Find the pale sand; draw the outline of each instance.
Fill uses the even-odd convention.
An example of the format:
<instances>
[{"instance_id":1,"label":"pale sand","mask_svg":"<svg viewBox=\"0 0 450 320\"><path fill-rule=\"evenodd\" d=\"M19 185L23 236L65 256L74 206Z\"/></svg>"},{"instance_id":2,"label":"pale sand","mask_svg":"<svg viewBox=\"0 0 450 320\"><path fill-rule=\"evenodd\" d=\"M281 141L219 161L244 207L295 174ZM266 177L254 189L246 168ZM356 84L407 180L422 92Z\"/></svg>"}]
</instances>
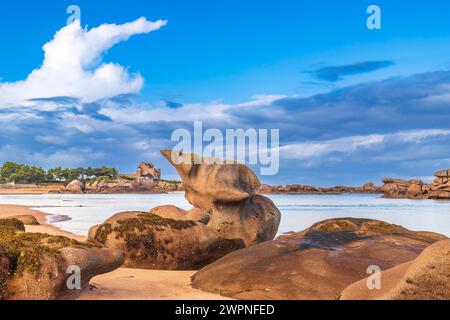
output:
<instances>
[{"instance_id":1,"label":"pale sand","mask_svg":"<svg viewBox=\"0 0 450 320\"><path fill-rule=\"evenodd\" d=\"M58 191L64 188L64 184L54 184L52 185L47 185L33 186L25 187L18 185L10 188L0 187L0 195L34 195L49 194L49 193L54 191Z\"/></svg>"},{"instance_id":2,"label":"pale sand","mask_svg":"<svg viewBox=\"0 0 450 320\"><path fill-rule=\"evenodd\" d=\"M190 279L195 273L195 271L156 271L121 268L111 273L96 277L90 282L94 289L88 292L84 292L78 300L224 300L227 298L197 290L192 288Z\"/></svg>"},{"instance_id":3,"label":"pale sand","mask_svg":"<svg viewBox=\"0 0 450 320\"><path fill-rule=\"evenodd\" d=\"M108 274L98 276L91 280L92 289L81 294L79 300L224 300L228 298L217 295L204 292L191 287L191 278L195 273L195 271L167 271L147 270L120 268ZM39 226L26 226L26 232L44 233L55 235L64 236L81 241L86 241L86 237L79 236L62 230L46 223L45 218L47 214L24 206L10 205L4 205L0 204L0 219L21 215L33 215L41 225Z\"/></svg>"}]
</instances>

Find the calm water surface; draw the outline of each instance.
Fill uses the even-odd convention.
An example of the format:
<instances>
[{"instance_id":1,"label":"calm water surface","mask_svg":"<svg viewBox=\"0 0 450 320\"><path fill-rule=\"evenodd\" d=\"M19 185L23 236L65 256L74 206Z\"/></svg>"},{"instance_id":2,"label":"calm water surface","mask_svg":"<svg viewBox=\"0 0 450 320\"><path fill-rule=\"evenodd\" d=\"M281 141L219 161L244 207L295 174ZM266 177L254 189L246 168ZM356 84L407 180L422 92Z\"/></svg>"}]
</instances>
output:
<instances>
[{"instance_id":1,"label":"calm water surface","mask_svg":"<svg viewBox=\"0 0 450 320\"><path fill-rule=\"evenodd\" d=\"M382 199L377 195L275 195L270 196L282 213L282 220L279 234L291 231L300 231L320 221L332 218L344 217L369 218L381 220L400 225L413 230L422 231L431 231L443 234L450 237L450 201L387 199ZM157 206L170 204L185 209L191 209L190 204L184 199L184 193L175 193L162 195L17 195L0 195L0 204L12 204L29 206L52 215L48 219L49 223L68 231L81 235L86 235L90 227L101 223L114 214L123 211L146 211Z\"/></svg>"}]
</instances>

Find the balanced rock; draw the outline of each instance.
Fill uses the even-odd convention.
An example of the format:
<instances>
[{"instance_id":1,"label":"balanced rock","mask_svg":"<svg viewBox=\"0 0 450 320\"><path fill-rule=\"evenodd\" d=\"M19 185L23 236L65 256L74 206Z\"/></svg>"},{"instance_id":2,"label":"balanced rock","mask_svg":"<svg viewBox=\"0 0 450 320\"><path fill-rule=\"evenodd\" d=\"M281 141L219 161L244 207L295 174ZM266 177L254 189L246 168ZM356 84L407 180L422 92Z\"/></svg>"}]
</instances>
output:
<instances>
[{"instance_id":1,"label":"balanced rock","mask_svg":"<svg viewBox=\"0 0 450 320\"><path fill-rule=\"evenodd\" d=\"M116 215L109 219L103 224L92 228L89 233L89 237L92 242L120 250L126 254L124 267L137 268L171 270L185 270L198 269L233 251L240 249L245 246L241 239L227 239L222 237L216 232L202 223L189 220L177 220L165 218L152 213L138 212L125 212ZM166 206L165 211L175 209L168 209ZM160 207L159 212L164 211ZM179 212L174 214L183 214Z\"/></svg>"},{"instance_id":2,"label":"balanced rock","mask_svg":"<svg viewBox=\"0 0 450 320\"><path fill-rule=\"evenodd\" d=\"M174 166L181 178L185 191L187 200L194 206L208 211L212 209L217 202L236 202L244 200L255 194L257 190L261 187L261 183L255 174L247 167L241 164L208 164L211 159L201 158L193 154L183 154L174 152L169 150L161 152L164 157Z\"/></svg>"},{"instance_id":3,"label":"balanced rock","mask_svg":"<svg viewBox=\"0 0 450 320\"><path fill-rule=\"evenodd\" d=\"M447 239L443 236L426 232L414 232L398 226L375 220L346 218L320 222L301 232L282 236L273 241L266 242L230 254L199 271L193 278L193 286L199 289L238 299L284 299L293 300L316 299L337 299L342 291L351 284L368 276L367 269L373 265L378 265L383 271L414 259L427 247L437 241Z\"/></svg>"},{"instance_id":4,"label":"balanced rock","mask_svg":"<svg viewBox=\"0 0 450 320\"><path fill-rule=\"evenodd\" d=\"M171 151L162 151L162 155L173 165L181 177L187 200L196 208L208 213L210 217L208 227L214 230L227 239L243 239L246 245L249 246L273 239L276 235L279 227L281 216L280 212L270 199L256 194L262 185L256 175L245 165L235 163L231 164L214 163L213 159L201 158L193 154L184 154Z\"/></svg>"},{"instance_id":5,"label":"balanced rock","mask_svg":"<svg viewBox=\"0 0 450 320\"><path fill-rule=\"evenodd\" d=\"M65 237L36 233L25 233L23 223L16 219L0 220L0 300L48 300L74 298L82 291L78 290L71 290L66 283L75 270L69 268L75 266L81 273L81 289L87 289L91 278L97 275L110 272L121 266L124 260L123 254L117 250L101 248L75 241Z\"/></svg>"},{"instance_id":6,"label":"balanced rock","mask_svg":"<svg viewBox=\"0 0 450 320\"><path fill-rule=\"evenodd\" d=\"M67 185L65 189L66 191L74 193L83 193L85 190L85 184L79 180L74 180Z\"/></svg>"},{"instance_id":7,"label":"balanced rock","mask_svg":"<svg viewBox=\"0 0 450 320\"><path fill-rule=\"evenodd\" d=\"M341 300L450 300L450 240L438 242L424 250L416 259L412 261L382 272L380 277L381 285L380 289L373 290L369 290L368 282L372 279L362 280L351 285L342 292Z\"/></svg>"},{"instance_id":8,"label":"balanced rock","mask_svg":"<svg viewBox=\"0 0 450 320\"><path fill-rule=\"evenodd\" d=\"M93 227L89 232L89 239L93 242L123 251L126 256L125 267L172 270L199 269L234 251L259 243L273 239L277 233L281 216L279 211L270 199L256 194L261 185L255 174L246 166L239 164L216 164L208 159L202 159L192 154L173 153L172 151L162 151L163 156L176 168L181 177L187 200L195 207L188 211L170 205L154 208L149 213L137 212L126 212L113 216L101 225Z\"/></svg>"}]
</instances>

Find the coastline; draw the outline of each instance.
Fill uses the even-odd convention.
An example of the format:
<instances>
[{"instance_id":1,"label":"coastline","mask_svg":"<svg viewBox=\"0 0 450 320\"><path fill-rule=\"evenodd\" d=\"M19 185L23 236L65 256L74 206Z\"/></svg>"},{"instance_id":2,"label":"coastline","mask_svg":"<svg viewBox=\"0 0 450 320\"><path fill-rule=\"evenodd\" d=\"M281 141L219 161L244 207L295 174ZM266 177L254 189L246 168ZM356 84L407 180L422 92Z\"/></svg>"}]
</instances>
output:
<instances>
[{"instance_id":1,"label":"coastline","mask_svg":"<svg viewBox=\"0 0 450 320\"><path fill-rule=\"evenodd\" d=\"M97 276L91 280L92 289L88 291L84 291L77 300L177 300L181 299L200 300L224 300L229 299L219 295L208 293L191 287L191 278L197 271L167 271L120 268L113 272ZM37 233L45 233L58 236L64 236L82 242L86 241L87 237L79 236L63 230L51 225L46 222L46 217L50 215L26 206L0 204L0 219L4 219L10 217L24 215L33 215L41 225L35 226L26 226L26 232Z\"/></svg>"}]
</instances>

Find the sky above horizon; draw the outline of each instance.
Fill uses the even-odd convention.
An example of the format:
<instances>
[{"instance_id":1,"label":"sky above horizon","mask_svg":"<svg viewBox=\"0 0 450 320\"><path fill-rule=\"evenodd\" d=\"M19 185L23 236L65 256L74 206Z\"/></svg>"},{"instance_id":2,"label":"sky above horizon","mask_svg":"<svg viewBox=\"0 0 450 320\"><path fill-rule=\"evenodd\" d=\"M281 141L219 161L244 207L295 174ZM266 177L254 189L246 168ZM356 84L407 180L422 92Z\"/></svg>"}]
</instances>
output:
<instances>
[{"instance_id":1,"label":"sky above horizon","mask_svg":"<svg viewBox=\"0 0 450 320\"><path fill-rule=\"evenodd\" d=\"M47 168L55 166L113 166L124 172L132 172L141 160L151 161L163 169L165 179L177 178L176 174L159 154L159 150L175 146L170 140L172 131L180 127L192 130L194 121L201 119L208 128L241 128L280 129L281 149L280 173L262 178L263 182L275 184L299 183L326 186L342 184L357 185L372 181L378 184L383 177L420 178L429 181L434 172L450 166L450 5L447 1L388 1L384 0L326 1L236 1L129 0L125 1L30 1L3 1L0 5L0 34L2 45L0 56L0 162L11 161L36 164ZM382 30L368 30L366 8L373 3L381 8ZM66 25L68 6L74 4L81 8L81 24Z\"/></svg>"}]
</instances>

